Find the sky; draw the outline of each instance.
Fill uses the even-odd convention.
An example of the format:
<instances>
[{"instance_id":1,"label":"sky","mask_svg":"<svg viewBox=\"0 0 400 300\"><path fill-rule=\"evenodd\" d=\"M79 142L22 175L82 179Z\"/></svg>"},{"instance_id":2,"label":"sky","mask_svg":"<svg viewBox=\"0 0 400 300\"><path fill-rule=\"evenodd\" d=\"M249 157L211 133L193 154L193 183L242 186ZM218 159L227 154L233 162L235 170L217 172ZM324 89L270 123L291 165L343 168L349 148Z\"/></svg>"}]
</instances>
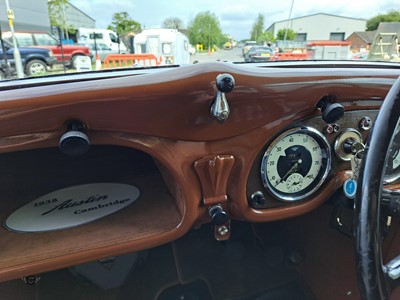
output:
<instances>
[{"instance_id":1,"label":"sky","mask_svg":"<svg viewBox=\"0 0 400 300\"><path fill-rule=\"evenodd\" d=\"M209 11L215 14L219 20L223 34L232 35L235 40L249 39L251 28L259 13L265 16L265 29L275 22L289 19L290 6L293 2L292 18L300 17L317 13L325 13L355 18L368 19L380 13L385 13L392 9L400 10L400 0L263 0L190 0L153 0L149 1L143 0L69 0L72 4L96 20L96 28L105 28L111 23L113 14L117 12L126 11L132 19L140 23L143 28L160 28L165 18L176 17L181 19L186 27L200 12Z\"/></svg>"}]
</instances>

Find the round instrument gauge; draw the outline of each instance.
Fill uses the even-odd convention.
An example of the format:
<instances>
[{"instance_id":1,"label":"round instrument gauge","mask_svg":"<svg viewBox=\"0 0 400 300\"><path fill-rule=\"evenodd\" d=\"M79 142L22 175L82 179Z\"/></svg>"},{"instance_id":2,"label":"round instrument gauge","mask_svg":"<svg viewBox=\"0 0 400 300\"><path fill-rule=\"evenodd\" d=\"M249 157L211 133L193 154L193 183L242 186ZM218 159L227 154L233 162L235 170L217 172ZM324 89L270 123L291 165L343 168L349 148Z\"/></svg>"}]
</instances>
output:
<instances>
[{"instance_id":1,"label":"round instrument gauge","mask_svg":"<svg viewBox=\"0 0 400 300\"><path fill-rule=\"evenodd\" d=\"M395 181L400 178L400 123L399 123L395 132L391 145L390 151L388 155L387 162L387 164L384 177L384 183L391 183Z\"/></svg>"},{"instance_id":2,"label":"round instrument gauge","mask_svg":"<svg viewBox=\"0 0 400 300\"><path fill-rule=\"evenodd\" d=\"M303 199L309 196L319 188L328 175L331 163L331 154L330 147L326 139L320 132L313 128L307 127L299 127L287 131L277 137L270 145L264 154L261 165L261 175L264 186L278 199L284 201L294 201Z\"/></svg>"}]
</instances>

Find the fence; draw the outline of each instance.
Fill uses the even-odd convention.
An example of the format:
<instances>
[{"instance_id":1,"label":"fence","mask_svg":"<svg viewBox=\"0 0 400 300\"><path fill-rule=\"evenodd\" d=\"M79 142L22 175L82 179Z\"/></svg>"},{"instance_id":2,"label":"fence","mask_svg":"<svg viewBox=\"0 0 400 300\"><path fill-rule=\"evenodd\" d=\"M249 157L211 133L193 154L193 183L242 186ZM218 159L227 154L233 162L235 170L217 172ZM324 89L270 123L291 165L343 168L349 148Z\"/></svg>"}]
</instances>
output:
<instances>
[{"instance_id":1,"label":"fence","mask_svg":"<svg viewBox=\"0 0 400 300\"><path fill-rule=\"evenodd\" d=\"M161 59L159 59L153 54L110 54L105 58L103 63L104 68L119 68L124 67L145 66L157 66L161 64Z\"/></svg>"}]
</instances>

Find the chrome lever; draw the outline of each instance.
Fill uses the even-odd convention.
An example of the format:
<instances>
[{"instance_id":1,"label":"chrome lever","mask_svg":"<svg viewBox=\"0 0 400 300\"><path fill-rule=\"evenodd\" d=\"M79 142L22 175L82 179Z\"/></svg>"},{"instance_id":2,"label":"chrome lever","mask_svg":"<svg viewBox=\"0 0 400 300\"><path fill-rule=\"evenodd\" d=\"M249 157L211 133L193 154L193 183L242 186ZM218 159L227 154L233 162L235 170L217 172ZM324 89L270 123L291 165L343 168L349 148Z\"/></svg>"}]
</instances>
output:
<instances>
[{"instance_id":1,"label":"chrome lever","mask_svg":"<svg viewBox=\"0 0 400 300\"><path fill-rule=\"evenodd\" d=\"M217 121L222 122L226 121L228 119L230 112L230 108L225 94L231 92L235 85L235 81L232 75L228 74L219 74L216 79L216 85L218 90L217 95L212 105L210 110L211 114Z\"/></svg>"},{"instance_id":2,"label":"chrome lever","mask_svg":"<svg viewBox=\"0 0 400 300\"><path fill-rule=\"evenodd\" d=\"M395 280L399 278L400 276L400 257L398 256L397 256L388 263L384 268L384 270L391 279Z\"/></svg>"}]
</instances>

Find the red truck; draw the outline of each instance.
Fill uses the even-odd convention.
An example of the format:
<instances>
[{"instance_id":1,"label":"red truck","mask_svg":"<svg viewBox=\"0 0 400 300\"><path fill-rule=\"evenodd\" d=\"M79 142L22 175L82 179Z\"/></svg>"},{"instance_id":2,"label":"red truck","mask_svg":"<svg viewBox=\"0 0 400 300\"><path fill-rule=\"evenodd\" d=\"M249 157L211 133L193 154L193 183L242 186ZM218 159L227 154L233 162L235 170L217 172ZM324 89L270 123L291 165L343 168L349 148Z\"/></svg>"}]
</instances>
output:
<instances>
[{"instance_id":1,"label":"red truck","mask_svg":"<svg viewBox=\"0 0 400 300\"><path fill-rule=\"evenodd\" d=\"M53 53L56 58L58 63L62 63L62 50L64 53L64 60L66 65L70 67L75 67L75 62L77 57L82 56L87 56L92 57L92 53L88 47L75 45L62 45L62 49L59 42L53 36L48 33L44 32L15 32L16 39L19 47L37 47L50 49ZM12 39L11 32L3 32L3 38L12 43Z\"/></svg>"}]
</instances>

